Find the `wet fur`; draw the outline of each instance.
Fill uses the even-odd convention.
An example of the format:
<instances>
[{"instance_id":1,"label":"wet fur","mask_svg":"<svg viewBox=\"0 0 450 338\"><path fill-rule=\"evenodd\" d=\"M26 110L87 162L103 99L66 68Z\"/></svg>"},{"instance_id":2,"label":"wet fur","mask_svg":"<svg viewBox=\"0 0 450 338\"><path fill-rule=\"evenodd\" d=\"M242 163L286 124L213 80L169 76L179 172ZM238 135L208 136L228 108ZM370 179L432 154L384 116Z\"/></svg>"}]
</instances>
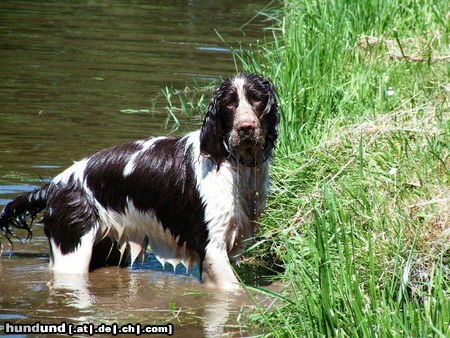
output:
<instances>
[{"instance_id":1,"label":"wet fur","mask_svg":"<svg viewBox=\"0 0 450 338\"><path fill-rule=\"evenodd\" d=\"M54 178L51 183L39 189L20 196L8 204L0 215L0 228L9 240L14 228L30 230L31 223L25 216L34 217L43 209L44 230L50 242L51 260L50 264L56 272L83 273L95 267L123 262L124 255L131 253L132 263L149 245L161 263L169 262L175 266L180 262L189 267L195 264L200 266L203 282L223 288L235 288L237 281L229 263L237 259L253 236L256 222L264 208L268 186L268 164L277 137L278 111L273 87L270 82L256 75L239 75L224 81L216 91L206 113L202 128L181 138L162 137L125 143L96 153L76 163ZM254 128L246 131L242 126L250 120Z\"/></svg>"}]
</instances>

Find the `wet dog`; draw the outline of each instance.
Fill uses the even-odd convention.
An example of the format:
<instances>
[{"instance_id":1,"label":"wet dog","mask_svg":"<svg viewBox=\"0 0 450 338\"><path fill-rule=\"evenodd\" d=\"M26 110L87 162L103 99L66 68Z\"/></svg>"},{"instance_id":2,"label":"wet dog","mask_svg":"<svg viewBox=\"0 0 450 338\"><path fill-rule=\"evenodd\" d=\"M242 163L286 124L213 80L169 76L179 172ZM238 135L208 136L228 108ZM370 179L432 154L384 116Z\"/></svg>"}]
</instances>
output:
<instances>
[{"instance_id":1,"label":"wet dog","mask_svg":"<svg viewBox=\"0 0 450 338\"><path fill-rule=\"evenodd\" d=\"M48 184L37 190L23 194L7 204L0 216L0 229L8 239L15 228L30 230L32 221L39 212L44 211L42 222L50 244L50 266L56 272L79 274L86 273L96 265L107 265L118 252L121 261L125 252L131 254L131 262L144 253L148 245L163 265L168 262L175 266L180 262L186 266L199 265L202 279L207 284L226 289L238 287L237 280L229 263L236 261L254 234L256 223L265 206L269 180L268 171L269 163L277 136L279 116L273 85L267 80L253 74L241 74L224 81L215 92L207 110L201 130L192 132L181 138L161 137L124 143L98 152L77 162L57 176Z\"/></svg>"}]
</instances>

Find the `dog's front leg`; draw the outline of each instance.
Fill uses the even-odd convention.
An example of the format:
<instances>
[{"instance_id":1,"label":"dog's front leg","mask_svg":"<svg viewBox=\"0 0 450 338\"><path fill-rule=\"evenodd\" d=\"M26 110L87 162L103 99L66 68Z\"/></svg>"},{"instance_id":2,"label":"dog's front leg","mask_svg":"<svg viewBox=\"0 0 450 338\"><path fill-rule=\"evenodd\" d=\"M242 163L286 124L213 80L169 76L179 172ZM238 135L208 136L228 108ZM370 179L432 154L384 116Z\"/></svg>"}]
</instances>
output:
<instances>
[{"instance_id":1,"label":"dog's front leg","mask_svg":"<svg viewBox=\"0 0 450 338\"><path fill-rule=\"evenodd\" d=\"M208 286L228 290L235 290L241 288L231 266L226 249L226 245L224 248L220 248L213 246L207 246L206 253L202 265L202 281Z\"/></svg>"}]
</instances>

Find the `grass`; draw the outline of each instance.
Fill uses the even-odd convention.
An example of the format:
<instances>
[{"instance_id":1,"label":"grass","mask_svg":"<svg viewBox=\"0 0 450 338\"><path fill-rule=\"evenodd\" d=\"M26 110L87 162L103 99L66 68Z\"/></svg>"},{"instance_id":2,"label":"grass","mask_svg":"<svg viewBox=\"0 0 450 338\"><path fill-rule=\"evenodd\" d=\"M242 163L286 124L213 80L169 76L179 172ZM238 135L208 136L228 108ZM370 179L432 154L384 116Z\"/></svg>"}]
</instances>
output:
<instances>
[{"instance_id":1,"label":"grass","mask_svg":"<svg viewBox=\"0 0 450 338\"><path fill-rule=\"evenodd\" d=\"M272 197L262 224L261 257L270 251L275 252L285 269L280 278L285 286L283 291L275 295L275 306L262 316L258 313L251 315L255 324L275 328L271 335L301 335L388 336L392 335L417 336L448 334L449 307L445 294L448 290L448 233L447 183L441 159L446 157L446 150L436 145L445 137L438 131L442 126L439 119L433 119L434 110L422 112L418 109L394 112L357 126L335 130L335 137L322 140L317 146L298 153L277 158L272 169ZM414 131L407 126L414 120Z\"/></svg>"},{"instance_id":2,"label":"grass","mask_svg":"<svg viewBox=\"0 0 450 338\"><path fill-rule=\"evenodd\" d=\"M357 0L339 1L313 0L284 0L283 8L265 15L275 20L269 31L273 35L251 51L235 56L243 71L257 73L271 79L276 86L281 110L280 136L271 170L271 192L266 213L262 219L257 243L251 249L246 259L281 265L285 271L275 277L281 282L281 291L275 292L256 287L251 288L267 294L273 299L270 306L258 305L248 317L250 327L256 327L267 336L399 336L416 337L427 336L446 337L450 335L449 278L450 274L449 181L448 59L449 13L444 1ZM203 110L197 100L196 109Z\"/></svg>"},{"instance_id":3,"label":"grass","mask_svg":"<svg viewBox=\"0 0 450 338\"><path fill-rule=\"evenodd\" d=\"M281 292L269 294L275 299L273 305L250 315L253 325L265 328L267 336L448 336L450 312L448 294L449 268L448 181L448 62L447 7L440 1L314 1L284 1L284 9L270 16L277 18L272 38L256 48L257 51L236 56L245 71L267 76L275 83L282 112L277 153L272 168L272 191L265 217L261 221L261 239L256 246L261 259L274 253L285 270L279 277L283 286Z\"/></svg>"}]
</instances>

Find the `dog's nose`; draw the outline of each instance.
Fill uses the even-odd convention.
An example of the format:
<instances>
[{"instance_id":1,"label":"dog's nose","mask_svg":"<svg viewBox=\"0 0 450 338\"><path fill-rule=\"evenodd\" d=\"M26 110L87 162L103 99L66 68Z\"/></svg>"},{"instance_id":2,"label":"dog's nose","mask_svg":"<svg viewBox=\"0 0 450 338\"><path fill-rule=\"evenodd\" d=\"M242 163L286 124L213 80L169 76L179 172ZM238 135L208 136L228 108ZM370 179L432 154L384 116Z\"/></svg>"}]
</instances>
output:
<instances>
[{"instance_id":1,"label":"dog's nose","mask_svg":"<svg viewBox=\"0 0 450 338\"><path fill-rule=\"evenodd\" d=\"M238 124L236 128L239 133L249 134L253 134L255 131L256 127L256 123L252 121L250 121L246 120L248 121L243 121Z\"/></svg>"}]
</instances>

